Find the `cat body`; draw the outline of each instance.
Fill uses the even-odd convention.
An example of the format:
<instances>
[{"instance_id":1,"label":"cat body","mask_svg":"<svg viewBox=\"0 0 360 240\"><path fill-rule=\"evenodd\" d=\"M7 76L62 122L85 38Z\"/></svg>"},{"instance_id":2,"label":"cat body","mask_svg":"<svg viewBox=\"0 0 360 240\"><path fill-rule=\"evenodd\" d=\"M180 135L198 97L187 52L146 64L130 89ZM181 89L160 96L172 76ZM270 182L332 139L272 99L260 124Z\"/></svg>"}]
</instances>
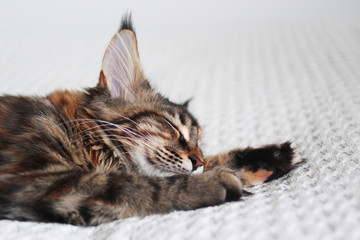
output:
<instances>
[{"instance_id":1,"label":"cat body","mask_svg":"<svg viewBox=\"0 0 360 240\"><path fill-rule=\"evenodd\" d=\"M235 149L228 152L204 158L199 146L201 128L198 122L187 109L186 104L175 104L152 89L142 70L138 53L136 37L129 17L124 17L119 33L115 35L106 51L98 85L83 91L56 91L45 97L0 96L0 218L30 221L68 223L78 225L93 225L133 216L143 216L151 214L165 213L175 210L186 210L215 205L239 199L244 192L243 185L254 185L280 177L293 168L294 151L288 143L270 145L258 148ZM200 174L191 174L196 170L205 170Z\"/></svg>"}]
</instances>

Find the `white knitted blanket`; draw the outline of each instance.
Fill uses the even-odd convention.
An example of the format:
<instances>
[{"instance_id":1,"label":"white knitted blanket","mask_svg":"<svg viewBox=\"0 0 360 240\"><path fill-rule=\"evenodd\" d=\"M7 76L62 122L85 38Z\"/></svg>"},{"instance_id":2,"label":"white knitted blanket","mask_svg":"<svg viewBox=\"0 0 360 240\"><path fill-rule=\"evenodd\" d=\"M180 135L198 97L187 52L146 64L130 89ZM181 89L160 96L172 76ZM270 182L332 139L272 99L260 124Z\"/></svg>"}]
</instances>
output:
<instances>
[{"instance_id":1,"label":"white knitted blanket","mask_svg":"<svg viewBox=\"0 0 360 240\"><path fill-rule=\"evenodd\" d=\"M81 88L95 86L100 68L104 51L116 28L122 13L128 9L133 11L139 44L139 50L145 73L153 85L175 102L192 97L191 110L202 124L205 132L203 149L207 155L237 147L254 146L291 140L300 156L307 158L307 162L283 178L249 189L254 195L245 197L240 201L192 211L178 211L167 214L121 220L95 227L79 227L67 225L0 220L0 239L267 239L360 239L360 21L352 12L359 12L358 4L336 5L325 15L310 21L304 14L283 14L280 19L262 19L247 9L258 9L251 5L242 5L232 1L202 3L189 1L169 3L145 3L129 5L112 0L102 3L66 1L53 5L46 1L11 1L0 8L0 93L44 95L57 88ZM315 13L324 13L321 5ZM337 15L338 10L344 14Z\"/></svg>"}]
</instances>

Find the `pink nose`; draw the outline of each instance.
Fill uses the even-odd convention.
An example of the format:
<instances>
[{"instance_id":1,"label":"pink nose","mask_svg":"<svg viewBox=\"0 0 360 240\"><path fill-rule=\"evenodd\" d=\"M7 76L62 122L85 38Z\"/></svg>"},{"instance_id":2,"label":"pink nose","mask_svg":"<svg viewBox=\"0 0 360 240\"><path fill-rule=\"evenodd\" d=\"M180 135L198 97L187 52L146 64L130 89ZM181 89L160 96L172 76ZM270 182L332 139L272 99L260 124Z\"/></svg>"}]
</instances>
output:
<instances>
[{"instance_id":1,"label":"pink nose","mask_svg":"<svg viewBox=\"0 0 360 240\"><path fill-rule=\"evenodd\" d=\"M191 160L193 166L193 170L196 170L198 167L203 166L203 162L201 161L197 155L193 155L188 158Z\"/></svg>"}]
</instances>

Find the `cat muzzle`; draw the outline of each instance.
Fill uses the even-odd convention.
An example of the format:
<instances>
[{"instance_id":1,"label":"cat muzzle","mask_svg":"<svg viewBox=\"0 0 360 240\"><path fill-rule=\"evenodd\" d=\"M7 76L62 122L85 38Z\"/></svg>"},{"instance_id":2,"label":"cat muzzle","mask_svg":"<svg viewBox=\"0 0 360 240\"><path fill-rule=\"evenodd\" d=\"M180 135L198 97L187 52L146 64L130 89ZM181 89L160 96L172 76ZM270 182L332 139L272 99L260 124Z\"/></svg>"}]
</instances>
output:
<instances>
[{"instance_id":1,"label":"cat muzzle","mask_svg":"<svg viewBox=\"0 0 360 240\"><path fill-rule=\"evenodd\" d=\"M203 166L204 164L204 162L200 160L200 159L197 155L193 155L188 158L191 160L193 167L193 171L197 169L199 167Z\"/></svg>"}]
</instances>

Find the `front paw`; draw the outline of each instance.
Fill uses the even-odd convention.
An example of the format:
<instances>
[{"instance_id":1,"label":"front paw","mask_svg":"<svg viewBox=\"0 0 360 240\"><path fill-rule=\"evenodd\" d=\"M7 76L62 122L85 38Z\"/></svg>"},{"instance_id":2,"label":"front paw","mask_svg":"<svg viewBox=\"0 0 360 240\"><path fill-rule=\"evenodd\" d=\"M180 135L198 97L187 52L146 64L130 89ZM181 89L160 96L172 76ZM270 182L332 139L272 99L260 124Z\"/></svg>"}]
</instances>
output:
<instances>
[{"instance_id":1,"label":"front paw","mask_svg":"<svg viewBox=\"0 0 360 240\"><path fill-rule=\"evenodd\" d=\"M295 155L295 151L291 146L291 142L284 142L286 143L269 145L258 148L248 148L244 150L235 150L231 152L231 159L230 163L232 168L237 170L240 177L248 186L260 184L280 177L287 173L294 168L293 160Z\"/></svg>"},{"instance_id":2,"label":"front paw","mask_svg":"<svg viewBox=\"0 0 360 240\"><path fill-rule=\"evenodd\" d=\"M244 193L246 195L251 193L243 190L241 181L236 174L234 170L224 167L216 167L211 170L199 175L194 175L197 179L196 186L198 195L200 194L201 201L207 203L204 205L217 205L229 201L234 201L239 200Z\"/></svg>"}]
</instances>

